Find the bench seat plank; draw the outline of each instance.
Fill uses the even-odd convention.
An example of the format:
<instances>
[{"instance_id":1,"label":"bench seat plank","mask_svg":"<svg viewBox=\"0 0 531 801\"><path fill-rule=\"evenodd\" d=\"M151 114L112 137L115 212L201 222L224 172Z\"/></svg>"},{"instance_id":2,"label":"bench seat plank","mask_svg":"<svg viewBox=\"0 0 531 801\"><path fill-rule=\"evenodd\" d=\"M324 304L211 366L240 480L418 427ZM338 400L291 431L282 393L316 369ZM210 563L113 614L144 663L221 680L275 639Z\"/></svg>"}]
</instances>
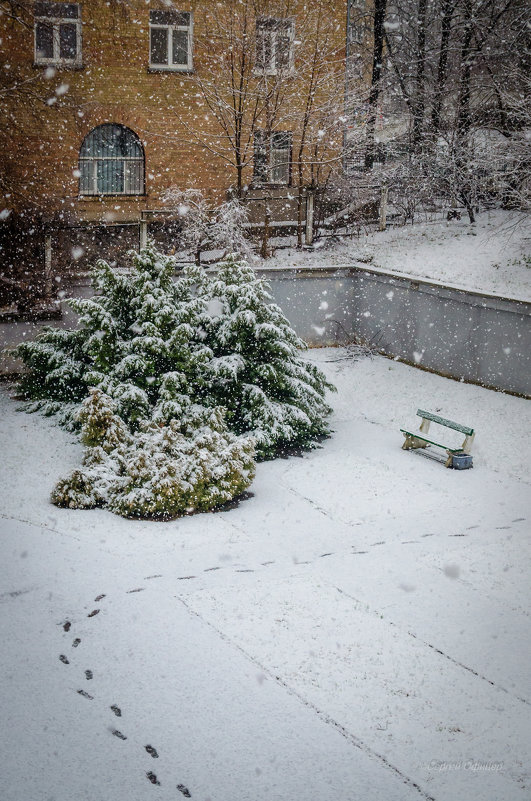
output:
<instances>
[{"instance_id":1,"label":"bench seat plank","mask_svg":"<svg viewBox=\"0 0 531 801\"><path fill-rule=\"evenodd\" d=\"M408 436L425 442L441 448L451 453L458 453L462 451L462 447L458 447L450 448L449 446L430 440L416 432L411 432L403 429L399 429L402 433Z\"/></svg>"}]
</instances>

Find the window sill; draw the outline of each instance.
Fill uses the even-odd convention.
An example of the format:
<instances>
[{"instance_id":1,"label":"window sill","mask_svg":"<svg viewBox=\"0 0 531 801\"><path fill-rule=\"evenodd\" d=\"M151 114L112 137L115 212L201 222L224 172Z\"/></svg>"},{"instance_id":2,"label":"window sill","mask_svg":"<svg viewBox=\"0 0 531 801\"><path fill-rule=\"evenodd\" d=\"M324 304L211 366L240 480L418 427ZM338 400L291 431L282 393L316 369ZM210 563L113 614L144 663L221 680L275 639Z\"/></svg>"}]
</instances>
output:
<instances>
[{"instance_id":1,"label":"window sill","mask_svg":"<svg viewBox=\"0 0 531 801\"><path fill-rule=\"evenodd\" d=\"M62 61L49 61L45 62L33 62L32 67L35 69L42 69L53 68L62 70L73 71L80 71L85 69L85 64L81 63L74 63Z\"/></svg>"},{"instance_id":2,"label":"window sill","mask_svg":"<svg viewBox=\"0 0 531 801\"><path fill-rule=\"evenodd\" d=\"M189 67L161 66L148 65L147 70L148 73L167 73L190 74L195 73L193 67Z\"/></svg>"},{"instance_id":3,"label":"window sill","mask_svg":"<svg viewBox=\"0 0 531 801\"><path fill-rule=\"evenodd\" d=\"M148 197L145 191L144 193L134 194L88 194L78 195L77 200L80 202L89 202L96 201L100 202L120 200L120 201L129 200L135 200Z\"/></svg>"}]
</instances>

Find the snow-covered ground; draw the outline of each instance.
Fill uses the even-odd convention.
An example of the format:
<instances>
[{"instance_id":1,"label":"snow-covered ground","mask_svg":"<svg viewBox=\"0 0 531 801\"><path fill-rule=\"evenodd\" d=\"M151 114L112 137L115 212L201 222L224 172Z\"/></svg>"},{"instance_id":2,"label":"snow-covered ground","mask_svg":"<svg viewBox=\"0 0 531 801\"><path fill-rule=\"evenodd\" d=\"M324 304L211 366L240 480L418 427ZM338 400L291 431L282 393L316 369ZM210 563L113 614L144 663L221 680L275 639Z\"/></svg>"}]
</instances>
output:
<instances>
[{"instance_id":1,"label":"snow-covered ground","mask_svg":"<svg viewBox=\"0 0 531 801\"><path fill-rule=\"evenodd\" d=\"M525 213L496 211L481 212L475 225L471 226L465 213L460 221L440 221L390 228L384 232L362 233L359 238L346 238L329 246L326 240L317 241L314 251L278 250L273 258L264 263L265 267L277 269L288 267L322 267L363 263L393 272L439 281L462 288L531 301L531 216Z\"/></svg>"},{"instance_id":2,"label":"snow-covered ground","mask_svg":"<svg viewBox=\"0 0 531 801\"><path fill-rule=\"evenodd\" d=\"M418 800L527 801L531 795L531 629L529 613L530 497L528 478L531 406L524 400L444 379L379 357L353 364L340 349L314 351L311 355L337 384L333 437L312 453L259 465L251 496L230 510L163 523L126 521L103 511L58 510L47 502L52 484L80 461L81 448L71 436L41 417L18 413L6 386L0 391L1 492L0 550L2 760L0 794L1 801L138 801L189 798L205 801L408 801ZM455 472L418 452L403 452L399 426L414 423L419 406L476 427L474 470Z\"/></svg>"}]
</instances>

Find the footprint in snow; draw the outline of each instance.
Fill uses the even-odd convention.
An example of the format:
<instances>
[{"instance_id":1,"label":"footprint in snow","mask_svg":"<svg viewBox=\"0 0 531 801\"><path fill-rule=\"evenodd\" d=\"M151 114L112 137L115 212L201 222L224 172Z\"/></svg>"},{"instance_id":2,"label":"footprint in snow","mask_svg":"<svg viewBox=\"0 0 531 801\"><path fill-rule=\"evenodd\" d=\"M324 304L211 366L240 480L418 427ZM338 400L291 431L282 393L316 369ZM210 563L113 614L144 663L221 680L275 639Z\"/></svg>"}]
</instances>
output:
<instances>
[{"instance_id":1,"label":"footprint in snow","mask_svg":"<svg viewBox=\"0 0 531 801\"><path fill-rule=\"evenodd\" d=\"M157 758L159 757L158 753L155 748L150 745L145 745L145 749L149 755L150 754L153 758Z\"/></svg>"},{"instance_id":2,"label":"footprint in snow","mask_svg":"<svg viewBox=\"0 0 531 801\"><path fill-rule=\"evenodd\" d=\"M64 631L67 632L69 631L71 627L71 623L70 621L66 621L63 626Z\"/></svg>"},{"instance_id":3,"label":"footprint in snow","mask_svg":"<svg viewBox=\"0 0 531 801\"><path fill-rule=\"evenodd\" d=\"M96 595L95 602L99 602L100 601L107 596L105 595L107 594L101 594L97 596Z\"/></svg>"},{"instance_id":4,"label":"footprint in snow","mask_svg":"<svg viewBox=\"0 0 531 801\"><path fill-rule=\"evenodd\" d=\"M145 577L145 580L153 579L157 578L162 577L162 574L156 574L152 575Z\"/></svg>"},{"instance_id":5,"label":"footprint in snow","mask_svg":"<svg viewBox=\"0 0 531 801\"><path fill-rule=\"evenodd\" d=\"M333 555L333 553L332 552L329 552L321 554L319 558L327 557L328 556Z\"/></svg>"},{"instance_id":6,"label":"footprint in snow","mask_svg":"<svg viewBox=\"0 0 531 801\"><path fill-rule=\"evenodd\" d=\"M149 771L151 772L146 772L146 775L148 779L152 784L160 786L160 781L158 781L156 776L153 772Z\"/></svg>"},{"instance_id":7,"label":"footprint in snow","mask_svg":"<svg viewBox=\"0 0 531 801\"><path fill-rule=\"evenodd\" d=\"M85 670L85 675L87 680L91 680L93 678L93 674L92 670Z\"/></svg>"},{"instance_id":8,"label":"footprint in snow","mask_svg":"<svg viewBox=\"0 0 531 801\"><path fill-rule=\"evenodd\" d=\"M191 798L191 794L187 787L182 784L178 784L176 789L180 791L184 797L189 798Z\"/></svg>"},{"instance_id":9,"label":"footprint in snow","mask_svg":"<svg viewBox=\"0 0 531 801\"><path fill-rule=\"evenodd\" d=\"M99 614L100 610L99 609L95 609L86 616L90 618L93 617L98 614Z\"/></svg>"},{"instance_id":10,"label":"footprint in snow","mask_svg":"<svg viewBox=\"0 0 531 801\"><path fill-rule=\"evenodd\" d=\"M72 647L76 648L77 647L78 647L81 642L81 639L79 638L75 638L72 643Z\"/></svg>"},{"instance_id":11,"label":"footprint in snow","mask_svg":"<svg viewBox=\"0 0 531 801\"><path fill-rule=\"evenodd\" d=\"M127 594L135 593L139 592L144 591L145 588L137 588L127 591Z\"/></svg>"},{"instance_id":12,"label":"footprint in snow","mask_svg":"<svg viewBox=\"0 0 531 801\"><path fill-rule=\"evenodd\" d=\"M114 729L113 731L112 729L112 734L118 738L124 741L127 740L127 736L123 734L123 733L116 729Z\"/></svg>"},{"instance_id":13,"label":"footprint in snow","mask_svg":"<svg viewBox=\"0 0 531 801\"><path fill-rule=\"evenodd\" d=\"M213 566L215 567L211 567L204 570L203 572L218 571L216 570L222 569L218 566Z\"/></svg>"},{"instance_id":14,"label":"footprint in snow","mask_svg":"<svg viewBox=\"0 0 531 801\"><path fill-rule=\"evenodd\" d=\"M93 696L92 696L84 690L81 689L76 692L79 694L83 697L89 700L93 700Z\"/></svg>"},{"instance_id":15,"label":"footprint in snow","mask_svg":"<svg viewBox=\"0 0 531 801\"><path fill-rule=\"evenodd\" d=\"M59 657L60 661L67 665L70 664L68 659L65 655L61 654Z\"/></svg>"},{"instance_id":16,"label":"footprint in snow","mask_svg":"<svg viewBox=\"0 0 531 801\"><path fill-rule=\"evenodd\" d=\"M117 717L121 717L121 709L116 705L112 705L110 708L114 713Z\"/></svg>"}]
</instances>

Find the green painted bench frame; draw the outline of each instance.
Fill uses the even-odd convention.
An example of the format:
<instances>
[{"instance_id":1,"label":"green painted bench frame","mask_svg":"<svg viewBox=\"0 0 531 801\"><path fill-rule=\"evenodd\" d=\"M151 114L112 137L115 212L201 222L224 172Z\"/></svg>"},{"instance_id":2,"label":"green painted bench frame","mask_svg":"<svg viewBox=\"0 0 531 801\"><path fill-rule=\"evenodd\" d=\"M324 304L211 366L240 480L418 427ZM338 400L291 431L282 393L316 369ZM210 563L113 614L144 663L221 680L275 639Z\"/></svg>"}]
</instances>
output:
<instances>
[{"instance_id":1,"label":"green painted bench frame","mask_svg":"<svg viewBox=\"0 0 531 801\"><path fill-rule=\"evenodd\" d=\"M416 414L422 418L419 432L411 432L404 429L400 429L406 438L401 448L407 450L412 449L425 448L429 445L433 445L441 448L447 452L448 456L445 466L450 467L452 463L452 457L457 453L461 453L470 454L475 434L474 429L444 418L432 413L419 409ZM466 435L461 447L453 448L435 441L428 438L429 429L431 421L445 427L458 431Z\"/></svg>"}]
</instances>

